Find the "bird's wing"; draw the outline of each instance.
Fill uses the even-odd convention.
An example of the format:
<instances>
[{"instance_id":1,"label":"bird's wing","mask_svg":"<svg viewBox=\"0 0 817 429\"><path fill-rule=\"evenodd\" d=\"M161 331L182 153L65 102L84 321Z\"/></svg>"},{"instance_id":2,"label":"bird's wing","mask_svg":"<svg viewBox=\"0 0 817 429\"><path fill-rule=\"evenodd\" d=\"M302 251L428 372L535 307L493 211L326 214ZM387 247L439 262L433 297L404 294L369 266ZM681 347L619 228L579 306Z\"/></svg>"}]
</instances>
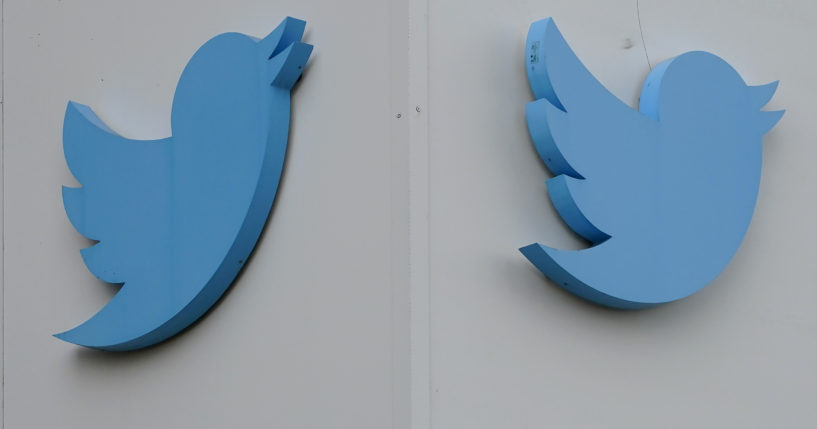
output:
<instances>
[{"instance_id":1,"label":"bird's wing","mask_svg":"<svg viewBox=\"0 0 817 429\"><path fill-rule=\"evenodd\" d=\"M118 135L105 125L88 106L69 101L64 120L63 141L65 157L70 170L82 186L78 188L63 187L63 201L66 212L75 229L86 237L100 242L81 251L84 261L91 272L103 281L122 284L134 270L153 265L152 256L164 233L169 201L169 157L170 139L147 141L129 140Z\"/></svg>"},{"instance_id":2,"label":"bird's wing","mask_svg":"<svg viewBox=\"0 0 817 429\"><path fill-rule=\"evenodd\" d=\"M613 95L587 70L568 45L551 18L532 23L528 34L526 52L526 65L529 82L537 100L527 104L526 115L530 135L539 154L549 169L557 176L548 182L549 193L558 211L572 229L594 243L605 240L615 231L616 219L611 217L608 203L618 200L614 207L623 207L620 197L631 183L639 179L633 176L645 167L641 163L657 130L656 122L636 111Z\"/></svg>"}]
</instances>

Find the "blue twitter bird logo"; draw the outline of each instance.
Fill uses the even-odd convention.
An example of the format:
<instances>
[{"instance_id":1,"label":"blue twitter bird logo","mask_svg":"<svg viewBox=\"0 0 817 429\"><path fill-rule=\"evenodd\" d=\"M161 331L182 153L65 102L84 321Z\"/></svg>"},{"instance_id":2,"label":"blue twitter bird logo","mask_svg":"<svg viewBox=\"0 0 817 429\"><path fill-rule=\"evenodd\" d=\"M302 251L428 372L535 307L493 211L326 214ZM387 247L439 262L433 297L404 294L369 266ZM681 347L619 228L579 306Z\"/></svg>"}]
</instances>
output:
<instances>
[{"instance_id":1,"label":"blue twitter bird logo","mask_svg":"<svg viewBox=\"0 0 817 429\"><path fill-rule=\"evenodd\" d=\"M209 40L193 55L179 79L172 106L172 136L161 140L140 141L123 138L106 126L87 106L70 102L64 118L63 143L67 164L82 188L63 188L64 207L72 224L82 235L99 242L80 252L89 271L105 282L124 284L111 301L86 322L55 337L86 347L116 351L137 349L158 343L178 333L203 315L223 294L251 254L273 204L284 163L290 120L290 91L299 78L313 47L300 41L306 22L288 17L271 34L260 40L236 33L226 33Z\"/></svg>"},{"instance_id":2,"label":"blue twitter bird logo","mask_svg":"<svg viewBox=\"0 0 817 429\"><path fill-rule=\"evenodd\" d=\"M594 245L586 250L566 251L535 244L519 249L535 266L560 286L579 296L605 306L627 309L641 308L677 300L698 291L714 279L733 257L750 223L758 192L761 169L762 136L778 122L784 111L767 112L759 110L773 97L778 82L760 86L747 86L737 72L721 58L705 52L689 52L659 64L648 76L642 90L638 112L619 100L591 75L567 44L551 18L532 23L527 37L526 62L529 83L537 100L527 105L526 114L529 131L538 153L555 177L546 181L550 198L567 225Z\"/></svg>"}]
</instances>

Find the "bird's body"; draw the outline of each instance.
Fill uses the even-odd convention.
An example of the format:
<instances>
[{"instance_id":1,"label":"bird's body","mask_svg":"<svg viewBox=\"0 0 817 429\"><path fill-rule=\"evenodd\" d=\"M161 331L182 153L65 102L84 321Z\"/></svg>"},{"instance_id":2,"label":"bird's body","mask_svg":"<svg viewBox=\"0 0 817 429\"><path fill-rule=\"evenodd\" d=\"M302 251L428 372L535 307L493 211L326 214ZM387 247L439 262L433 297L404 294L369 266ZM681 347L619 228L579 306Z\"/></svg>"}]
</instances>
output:
<instances>
[{"instance_id":1,"label":"bird's body","mask_svg":"<svg viewBox=\"0 0 817 429\"><path fill-rule=\"evenodd\" d=\"M777 84L749 88L726 62L707 52L689 52L659 65L646 80L637 112L608 92L586 69L570 49L550 19L533 23L528 40L528 75L537 100L529 104L527 111L528 126L539 154L556 177L548 181L548 191L558 212L570 227L593 244L592 248L576 251L563 251L536 244L520 249L541 270L561 286L596 303L623 308L639 308L679 299L695 292L711 281L733 257L750 223L759 185L763 134L775 124L783 113L758 111L771 97Z\"/></svg>"},{"instance_id":2,"label":"bird's body","mask_svg":"<svg viewBox=\"0 0 817 429\"><path fill-rule=\"evenodd\" d=\"M138 141L122 138L106 127L88 107L70 102L65 115L63 142L67 162L82 188L64 188L64 202L69 217L79 233L100 242L82 252L86 265L98 278L111 283L125 283L113 299L89 321L57 337L85 346L111 350L129 350L157 343L182 330L206 312L224 292L248 258L260 234L274 200L284 162L289 125L291 87L299 77L311 51L311 46L299 42L305 23L288 17L272 34L259 41L237 33L220 34L203 45L190 60L180 78L172 108L172 137L155 141Z\"/></svg>"}]
</instances>

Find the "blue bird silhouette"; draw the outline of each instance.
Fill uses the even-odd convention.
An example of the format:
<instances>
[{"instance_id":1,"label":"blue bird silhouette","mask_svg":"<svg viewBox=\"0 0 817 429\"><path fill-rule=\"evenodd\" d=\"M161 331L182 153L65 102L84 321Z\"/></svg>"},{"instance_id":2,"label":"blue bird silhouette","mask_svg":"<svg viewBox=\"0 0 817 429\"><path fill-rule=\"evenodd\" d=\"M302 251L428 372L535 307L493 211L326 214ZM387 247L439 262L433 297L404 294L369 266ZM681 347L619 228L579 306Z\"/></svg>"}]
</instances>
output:
<instances>
[{"instance_id":1,"label":"blue bird silhouette","mask_svg":"<svg viewBox=\"0 0 817 429\"><path fill-rule=\"evenodd\" d=\"M106 126L87 106L69 102L64 119L63 142L66 162L82 188L63 188L64 207L72 224L82 235L99 242L80 252L90 272L107 283L125 283L111 301L88 321L56 337L82 346L110 350L129 350L149 346L176 334L204 314L223 294L247 260L266 221L275 196L284 162L290 119L290 93L309 57L313 46L300 42L306 22L287 17L272 33L260 40L236 33L221 34L206 42L192 57L180 77L173 100L171 122L172 136L161 140L140 141L123 138Z\"/></svg>"},{"instance_id":2,"label":"blue bird silhouette","mask_svg":"<svg viewBox=\"0 0 817 429\"><path fill-rule=\"evenodd\" d=\"M777 82L761 86L748 87L733 68L717 56L703 52L689 52L659 64L646 78L637 112L611 94L585 68L567 44L551 18L532 23L528 35L525 66L536 101L527 105L526 114L530 134L538 153L555 176L546 183L553 204L568 226L593 244L591 248L570 252L535 244L519 249L537 268L566 290L602 305L621 308L640 308L684 298L702 288L717 276L733 257L751 221L760 181L762 136L778 122L784 111L760 111L776 91Z\"/></svg>"}]
</instances>

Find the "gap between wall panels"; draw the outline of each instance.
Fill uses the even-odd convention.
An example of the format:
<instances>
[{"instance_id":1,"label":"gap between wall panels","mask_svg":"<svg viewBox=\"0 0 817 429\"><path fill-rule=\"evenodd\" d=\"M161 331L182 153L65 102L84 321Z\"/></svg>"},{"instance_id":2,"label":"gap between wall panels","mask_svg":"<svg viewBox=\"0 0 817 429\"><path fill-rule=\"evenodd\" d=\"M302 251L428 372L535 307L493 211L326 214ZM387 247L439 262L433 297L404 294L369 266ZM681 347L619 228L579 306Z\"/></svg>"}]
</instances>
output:
<instances>
[{"instance_id":1,"label":"gap between wall panels","mask_svg":"<svg viewBox=\"0 0 817 429\"><path fill-rule=\"evenodd\" d=\"M428 0L409 0L408 56L409 134L409 270L410 287L411 405L411 429L431 428L431 377L430 274L430 144L428 123L429 27L429 13Z\"/></svg>"},{"instance_id":2,"label":"gap between wall panels","mask_svg":"<svg viewBox=\"0 0 817 429\"><path fill-rule=\"evenodd\" d=\"M391 2L391 122L392 247L391 251L392 277L392 426L397 429L426 429L431 427L430 308L429 295L430 273L429 267L430 223L428 108L428 0L399 0Z\"/></svg>"},{"instance_id":3,"label":"gap between wall panels","mask_svg":"<svg viewBox=\"0 0 817 429\"><path fill-rule=\"evenodd\" d=\"M5 294L5 273L4 269L5 259L5 218L4 214L5 206L5 148L4 144L5 128L5 93L4 89L5 77L4 59L5 55L5 31L4 14L5 4L4 0L0 0L0 383L2 387L0 391L0 428L5 427L5 321L4 300Z\"/></svg>"}]
</instances>

